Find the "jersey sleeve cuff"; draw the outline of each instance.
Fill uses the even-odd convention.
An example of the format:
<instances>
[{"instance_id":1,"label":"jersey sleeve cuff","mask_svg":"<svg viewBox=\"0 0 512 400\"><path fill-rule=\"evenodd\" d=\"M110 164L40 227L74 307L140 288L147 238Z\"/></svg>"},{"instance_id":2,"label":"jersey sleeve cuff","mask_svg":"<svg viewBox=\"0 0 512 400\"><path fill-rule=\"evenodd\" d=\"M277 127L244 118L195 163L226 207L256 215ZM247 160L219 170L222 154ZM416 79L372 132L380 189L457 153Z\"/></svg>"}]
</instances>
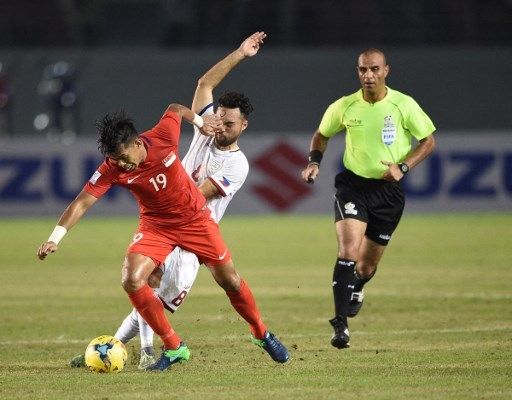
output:
<instances>
[{"instance_id":1,"label":"jersey sleeve cuff","mask_svg":"<svg viewBox=\"0 0 512 400\"><path fill-rule=\"evenodd\" d=\"M222 197L226 197L227 194L226 193L221 185L211 177L208 177L208 178L214 185L218 190Z\"/></svg>"}]
</instances>

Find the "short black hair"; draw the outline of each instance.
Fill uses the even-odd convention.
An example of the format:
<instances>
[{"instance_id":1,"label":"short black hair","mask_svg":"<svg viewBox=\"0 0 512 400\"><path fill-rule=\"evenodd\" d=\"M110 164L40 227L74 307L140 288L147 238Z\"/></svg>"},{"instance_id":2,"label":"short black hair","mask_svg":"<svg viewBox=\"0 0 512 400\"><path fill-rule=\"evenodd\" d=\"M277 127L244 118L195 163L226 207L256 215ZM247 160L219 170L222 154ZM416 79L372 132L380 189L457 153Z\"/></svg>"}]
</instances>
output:
<instances>
[{"instance_id":1,"label":"short black hair","mask_svg":"<svg viewBox=\"0 0 512 400\"><path fill-rule=\"evenodd\" d=\"M99 137L97 141L98 145L98 149L104 156L116 153L120 148L121 144L126 145L131 143L139 136L132 120L126 114L124 110L123 110L107 114L101 119L96 121L95 125L98 132Z\"/></svg>"},{"instance_id":2,"label":"short black hair","mask_svg":"<svg viewBox=\"0 0 512 400\"><path fill-rule=\"evenodd\" d=\"M227 108L232 109L239 108L241 113L247 118L249 114L253 111L253 107L249 99L243 93L233 92L225 92L219 97L218 101L218 105Z\"/></svg>"}]
</instances>

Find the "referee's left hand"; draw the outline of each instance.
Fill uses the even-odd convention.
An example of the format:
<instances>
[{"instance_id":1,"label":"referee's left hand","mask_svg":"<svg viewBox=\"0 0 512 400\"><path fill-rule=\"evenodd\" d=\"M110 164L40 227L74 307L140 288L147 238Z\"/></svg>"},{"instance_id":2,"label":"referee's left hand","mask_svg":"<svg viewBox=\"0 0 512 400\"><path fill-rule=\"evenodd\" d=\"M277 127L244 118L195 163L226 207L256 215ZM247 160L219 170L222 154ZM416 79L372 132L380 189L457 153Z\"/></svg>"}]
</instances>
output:
<instances>
[{"instance_id":1,"label":"referee's left hand","mask_svg":"<svg viewBox=\"0 0 512 400\"><path fill-rule=\"evenodd\" d=\"M301 174L302 178L305 182L309 184L313 184L316 178L319 173L319 165L316 163L311 163L307 165L307 166L302 172Z\"/></svg>"},{"instance_id":2,"label":"referee's left hand","mask_svg":"<svg viewBox=\"0 0 512 400\"><path fill-rule=\"evenodd\" d=\"M382 178L385 180L392 182L396 182L400 181L403 177L404 175L397 164L387 161L382 160L381 163L389 168L382 174Z\"/></svg>"}]
</instances>

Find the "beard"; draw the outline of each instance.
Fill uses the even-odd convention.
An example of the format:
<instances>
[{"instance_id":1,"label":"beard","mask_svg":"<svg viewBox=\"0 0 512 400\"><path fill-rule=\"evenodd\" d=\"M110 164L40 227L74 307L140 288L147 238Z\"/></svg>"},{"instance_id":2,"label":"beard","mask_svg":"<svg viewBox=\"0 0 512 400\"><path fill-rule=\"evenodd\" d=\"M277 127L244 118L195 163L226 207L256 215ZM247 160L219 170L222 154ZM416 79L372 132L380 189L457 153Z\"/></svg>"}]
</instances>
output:
<instances>
[{"instance_id":1,"label":"beard","mask_svg":"<svg viewBox=\"0 0 512 400\"><path fill-rule=\"evenodd\" d=\"M231 138L229 138L224 135L220 133L216 133L215 136L214 141L217 147L225 147L229 146L234 143L237 139L237 137Z\"/></svg>"}]
</instances>

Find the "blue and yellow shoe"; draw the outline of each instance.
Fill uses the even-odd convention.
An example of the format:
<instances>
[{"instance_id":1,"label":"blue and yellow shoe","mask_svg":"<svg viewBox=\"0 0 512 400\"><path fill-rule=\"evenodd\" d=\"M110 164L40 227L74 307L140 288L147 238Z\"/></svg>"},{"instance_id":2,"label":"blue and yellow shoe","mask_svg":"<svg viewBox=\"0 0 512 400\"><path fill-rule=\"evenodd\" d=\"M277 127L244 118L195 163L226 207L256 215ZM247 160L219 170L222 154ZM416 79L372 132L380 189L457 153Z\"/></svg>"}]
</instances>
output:
<instances>
[{"instance_id":1,"label":"blue and yellow shoe","mask_svg":"<svg viewBox=\"0 0 512 400\"><path fill-rule=\"evenodd\" d=\"M190 351L185 343L181 342L179 349L168 349L163 351L161 356L154 364L150 366L145 369L147 371L164 371L171 367L174 363L184 362L188 361L190 357Z\"/></svg>"},{"instance_id":2,"label":"blue and yellow shoe","mask_svg":"<svg viewBox=\"0 0 512 400\"><path fill-rule=\"evenodd\" d=\"M275 361L280 363L284 363L288 361L289 357L288 350L272 333L267 331L265 334L263 339L257 339L252 336L251 339L252 343L264 349L271 357Z\"/></svg>"}]
</instances>

